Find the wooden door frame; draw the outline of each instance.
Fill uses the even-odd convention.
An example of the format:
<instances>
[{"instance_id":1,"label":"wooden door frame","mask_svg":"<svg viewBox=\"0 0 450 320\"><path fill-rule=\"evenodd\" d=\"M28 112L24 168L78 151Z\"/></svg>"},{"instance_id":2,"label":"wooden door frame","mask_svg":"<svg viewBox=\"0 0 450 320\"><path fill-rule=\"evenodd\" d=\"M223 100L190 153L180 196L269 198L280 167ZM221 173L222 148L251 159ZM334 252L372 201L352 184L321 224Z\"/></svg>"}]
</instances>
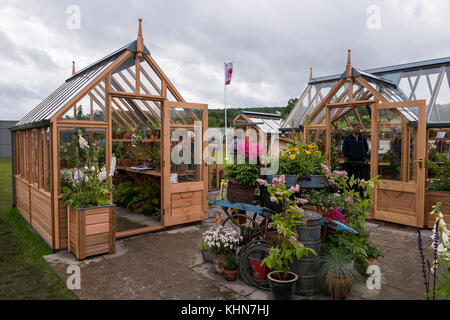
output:
<instances>
[{"instance_id":1,"label":"wooden door frame","mask_svg":"<svg viewBox=\"0 0 450 320\"><path fill-rule=\"evenodd\" d=\"M203 158L203 151L208 145L208 140L204 138L208 128L208 104L178 102L164 100L162 103L162 132L163 136L162 143L162 167L161 188L162 192L161 196L162 200L162 224L164 227L179 224L170 222L172 211L171 194L176 192L187 191L201 191L205 194L202 200L202 212L199 214L205 219L208 214L208 166L206 162ZM170 132L171 128L181 127L171 124L171 115L170 108L181 108L189 110L194 109L202 109L202 137L200 137L202 142L201 154L202 162L199 166L202 173L201 181L185 182L178 184L170 184L171 154L171 136ZM192 221L200 220L194 216Z\"/></svg>"},{"instance_id":2,"label":"wooden door frame","mask_svg":"<svg viewBox=\"0 0 450 320\"><path fill-rule=\"evenodd\" d=\"M373 197L374 205L371 211L371 217L377 219L398 223L410 225L422 228L424 224L425 196L426 138L426 100L413 100L408 101L389 103L384 102L380 103L376 103L371 106L371 178L378 176L378 156L379 140L378 136L379 114L379 110L384 109L395 109L403 107L418 107L417 134L414 152L414 163L415 181L409 181L409 175L403 177L402 181L381 180L382 184L374 190ZM403 192L416 193L416 212L415 221L410 217L406 222L405 217L401 217L401 213L395 213L386 211L377 210L378 189ZM402 154L401 160L403 166L403 162L409 159L409 155L404 155L403 153L410 150L409 142L410 140L410 131L402 131L402 141L406 139L409 145L402 144ZM407 168L403 173L408 172ZM402 129L406 126L402 124Z\"/></svg>"}]
</instances>

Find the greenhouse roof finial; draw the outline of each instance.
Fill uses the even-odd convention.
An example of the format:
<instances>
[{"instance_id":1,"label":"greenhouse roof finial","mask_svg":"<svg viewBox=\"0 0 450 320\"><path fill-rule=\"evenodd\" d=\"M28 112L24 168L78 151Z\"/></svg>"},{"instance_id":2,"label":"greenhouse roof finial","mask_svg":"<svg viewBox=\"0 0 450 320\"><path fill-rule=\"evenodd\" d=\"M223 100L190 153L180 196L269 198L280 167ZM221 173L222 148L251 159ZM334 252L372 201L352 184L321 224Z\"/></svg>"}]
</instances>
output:
<instances>
[{"instance_id":1,"label":"greenhouse roof finial","mask_svg":"<svg viewBox=\"0 0 450 320\"><path fill-rule=\"evenodd\" d=\"M347 77L351 77L352 76L352 72L351 55L351 49L348 49L347 65L346 68L346 75Z\"/></svg>"},{"instance_id":2,"label":"greenhouse roof finial","mask_svg":"<svg viewBox=\"0 0 450 320\"><path fill-rule=\"evenodd\" d=\"M139 25L137 41L137 45L136 50L138 53L142 53L144 48L143 40L142 29L142 18L139 18L138 21L139 21Z\"/></svg>"},{"instance_id":3,"label":"greenhouse roof finial","mask_svg":"<svg viewBox=\"0 0 450 320\"><path fill-rule=\"evenodd\" d=\"M72 61L72 74L73 76L76 72L75 71L75 61Z\"/></svg>"},{"instance_id":4,"label":"greenhouse roof finial","mask_svg":"<svg viewBox=\"0 0 450 320\"><path fill-rule=\"evenodd\" d=\"M314 79L313 78L312 73L312 67L310 67L309 81L310 80Z\"/></svg>"}]
</instances>

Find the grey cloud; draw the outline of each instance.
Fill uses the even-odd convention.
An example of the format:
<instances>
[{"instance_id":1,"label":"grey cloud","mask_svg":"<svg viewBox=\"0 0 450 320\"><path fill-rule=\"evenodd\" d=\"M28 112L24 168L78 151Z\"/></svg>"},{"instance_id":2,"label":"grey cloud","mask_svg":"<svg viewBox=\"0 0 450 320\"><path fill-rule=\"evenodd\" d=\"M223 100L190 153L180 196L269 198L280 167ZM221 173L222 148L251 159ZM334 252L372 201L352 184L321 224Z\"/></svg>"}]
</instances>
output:
<instances>
[{"instance_id":1,"label":"grey cloud","mask_svg":"<svg viewBox=\"0 0 450 320\"><path fill-rule=\"evenodd\" d=\"M322 76L342 73L345 68L348 47L352 49L353 66L363 69L442 57L450 55L450 44L447 40L449 28L448 20L450 6L443 1L423 1L414 7L411 3L412 12L408 13L393 4L402 2L369 0L275 1L221 1L217 0L185 1L165 0L124 2L118 1L43 0L38 3L14 2L18 9L36 17L63 37L74 40L86 57L101 53L105 55L136 38L138 17L142 17L145 43L164 71L169 68L163 63L181 63L184 67L181 75L172 75L166 72L169 78L190 77L188 81L174 82L181 94L186 91L210 102L212 107L221 107L216 101L223 101L223 82L218 83L215 76L196 72L200 64L216 65L221 77L224 61L233 61L235 65L232 83L229 87L229 106L258 106L285 105L289 98L299 96L305 88L309 73L309 67L313 67L313 76ZM50 66L48 72L59 73L52 66L52 59L45 55L46 48L40 47L37 52L28 52L18 49L21 54L14 57L9 52L1 54L11 59L23 59L30 63L37 63ZM259 91L262 83L268 83L278 89L277 94L271 102L262 98L265 92L254 92L250 95L240 93L237 83L245 83ZM66 8L71 4L79 5L81 10L81 30L69 30L66 26ZM381 8L381 30L367 30L367 7L374 4ZM187 52L170 52L170 61L164 54L175 44L191 49ZM433 20L425 16L426 8L442 3ZM0 49L5 45L0 33ZM77 60L85 57L69 57Z\"/></svg>"}]
</instances>

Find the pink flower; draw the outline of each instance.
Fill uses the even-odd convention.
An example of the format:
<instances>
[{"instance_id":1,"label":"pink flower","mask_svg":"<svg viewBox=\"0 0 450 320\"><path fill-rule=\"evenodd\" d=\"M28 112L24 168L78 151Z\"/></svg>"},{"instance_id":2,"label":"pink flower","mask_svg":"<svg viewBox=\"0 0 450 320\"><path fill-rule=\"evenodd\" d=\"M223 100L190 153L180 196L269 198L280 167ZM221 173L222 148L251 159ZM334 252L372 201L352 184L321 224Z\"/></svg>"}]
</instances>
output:
<instances>
[{"instance_id":1,"label":"pink flower","mask_svg":"<svg viewBox=\"0 0 450 320\"><path fill-rule=\"evenodd\" d=\"M298 200L297 198L297 203L303 205L307 204L309 201L305 199L301 198L299 198Z\"/></svg>"},{"instance_id":2,"label":"pink flower","mask_svg":"<svg viewBox=\"0 0 450 320\"><path fill-rule=\"evenodd\" d=\"M336 208L335 208L328 212L330 213L326 215L324 215L324 218L329 218L333 220L338 221L342 223L345 223L345 219L346 217L341 211Z\"/></svg>"},{"instance_id":3,"label":"pink flower","mask_svg":"<svg viewBox=\"0 0 450 320\"><path fill-rule=\"evenodd\" d=\"M273 196L271 196L270 199L271 202L277 202L277 198Z\"/></svg>"},{"instance_id":4,"label":"pink flower","mask_svg":"<svg viewBox=\"0 0 450 320\"><path fill-rule=\"evenodd\" d=\"M259 184L264 186L268 184L268 182L266 180L258 178L257 180L256 178L257 183L259 183Z\"/></svg>"},{"instance_id":5,"label":"pink flower","mask_svg":"<svg viewBox=\"0 0 450 320\"><path fill-rule=\"evenodd\" d=\"M298 241L297 243L300 248L304 248L304 244L302 242Z\"/></svg>"},{"instance_id":6,"label":"pink flower","mask_svg":"<svg viewBox=\"0 0 450 320\"><path fill-rule=\"evenodd\" d=\"M345 200L345 202L350 203L354 203L354 200L349 197L348 196Z\"/></svg>"},{"instance_id":7,"label":"pink flower","mask_svg":"<svg viewBox=\"0 0 450 320\"><path fill-rule=\"evenodd\" d=\"M339 171L335 170L334 172L333 170L332 176L337 176L342 179L346 178L347 176L347 172L345 171Z\"/></svg>"},{"instance_id":8,"label":"pink flower","mask_svg":"<svg viewBox=\"0 0 450 320\"><path fill-rule=\"evenodd\" d=\"M324 173L329 175L331 172L328 166L324 164L321 165L322 169L322 170Z\"/></svg>"},{"instance_id":9,"label":"pink flower","mask_svg":"<svg viewBox=\"0 0 450 320\"><path fill-rule=\"evenodd\" d=\"M329 184L332 185L336 185L336 182L332 179L328 179Z\"/></svg>"},{"instance_id":10,"label":"pink flower","mask_svg":"<svg viewBox=\"0 0 450 320\"><path fill-rule=\"evenodd\" d=\"M237 147L237 151L245 154L245 158L250 159L248 160L253 160L262 155L264 151L262 145L261 147L259 143L254 144L250 144L249 140L245 139L240 141Z\"/></svg>"},{"instance_id":11,"label":"pink flower","mask_svg":"<svg viewBox=\"0 0 450 320\"><path fill-rule=\"evenodd\" d=\"M292 193L296 193L300 191L300 188L298 184L296 186L292 186L290 189L290 190Z\"/></svg>"},{"instance_id":12,"label":"pink flower","mask_svg":"<svg viewBox=\"0 0 450 320\"><path fill-rule=\"evenodd\" d=\"M291 236L289 240L289 241L291 244L295 244L297 241L296 237L295 236Z\"/></svg>"},{"instance_id":13,"label":"pink flower","mask_svg":"<svg viewBox=\"0 0 450 320\"><path fill-rule=\"evenodd\" d=\"M277 196L281 196L282 194L283 193L279 191L277 192L276 193Z\"/></svg>"}]
</instances>

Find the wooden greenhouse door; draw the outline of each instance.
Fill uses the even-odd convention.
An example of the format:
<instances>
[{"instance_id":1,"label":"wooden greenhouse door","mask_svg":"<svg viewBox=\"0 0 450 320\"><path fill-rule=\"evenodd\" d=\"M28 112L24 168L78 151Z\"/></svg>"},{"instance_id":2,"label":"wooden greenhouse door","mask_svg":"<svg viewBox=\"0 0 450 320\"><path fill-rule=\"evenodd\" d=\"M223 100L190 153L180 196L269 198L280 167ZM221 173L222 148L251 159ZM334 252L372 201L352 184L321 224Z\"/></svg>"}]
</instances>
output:
<instances>
[{"instance_id":1,"label":"wooden greenhouse door","mask_svg":"<svg viewBox=\"0 0 450 320\"><path fill-rule=\"evenodd\" d=\"M373 215L375 219L411 226L424 227L425 185L426 117L426 104L424 100L390 103L381 103L372 105L371 162L371 177L379 175L382 185L376 189L374 195L374 206Z\"/></svg>"},{"instance_id":2,"label":"wooden greenhouse door","mask_svg":"<svg viewBox=\"0 0 450 320\"><path fill-rule=\"evenodd\" d=\"M208 127L208 105L180 102L170 102L166 100L163 103L163 121L162 172L162 203L163 225L168 226L187 223L208 218L208 165L202 158L203 151L208 142L202 139ZM184 150L189 150L185 154L178 149L182 145L176 135L183 137L188 139ZM171 158L172 153L183 157L183 163L178 162ZM184 163L188 159L188 164ZM178 182L174 181L175 177Z\"/></svg>"}]
</instances>

